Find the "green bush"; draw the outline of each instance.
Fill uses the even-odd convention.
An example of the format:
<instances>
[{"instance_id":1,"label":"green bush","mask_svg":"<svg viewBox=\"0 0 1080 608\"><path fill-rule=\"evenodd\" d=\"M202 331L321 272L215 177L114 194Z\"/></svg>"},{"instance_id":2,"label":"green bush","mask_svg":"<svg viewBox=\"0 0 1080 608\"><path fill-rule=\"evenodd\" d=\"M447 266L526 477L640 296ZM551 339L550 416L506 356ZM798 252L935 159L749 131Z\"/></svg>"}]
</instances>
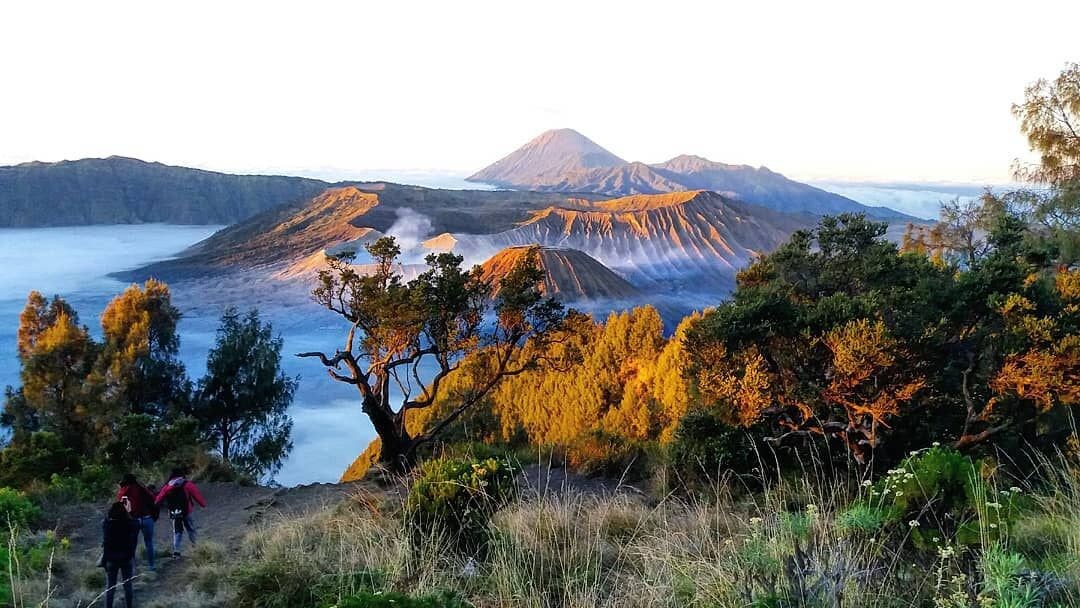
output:
<instances>
[{"instance_id":1,"label":"green bush","mask_svg":"<svg viewBox=\"0 0 1080 608\"><path fill-rule=\"evenodd\" d=\"M760 473L760 465L752 431L729 426L707 410L695 410L686 414L679 425L668 449L669 461L674 475L683 487L690 490L701 490L712 486L729 472L741 475Z\"/></svg>"},{"instance_id":2,"label":"green bush","mask_svg":"<svg viewBox=\"0 0 1080 608\"><path fill-rule=\"evenodd\" d=\"M463 550L474 550L483 545L491 515L510 501L516 487L514 472L509 460L490 458L476 461L440 458L423 463L418 470L405 503L406 515L416 531L422 534L445 533L456 539Z\"/></svg>"},{"instance_id":3,"label":"green bush","mask_svg":"<svg viewBox=\"0 0 1080 608\"><path fill-rule=\"evenodd\" d=\"M0 487L0 530L7 531L10 527L25 529L41 516L40 509L23 493L8 487Z\"/></svg>"},{"instance_id":4,"label":"green bush","mask_svg":"<svg viewBox=\"0 0 1080 608\"><path fill-rule=\"evenodd\" d=\"M974 545L986 540L996 540L1021 513L1030 506L1030 501L1016 488L994 491L981 476L974 460L950 448L935 446L929 449L913 453L872 487L867 505L883 510L887 523L907 526L917 547L934 548L950 540L962 545Z\"/></svg>"},{"instance_id":5,"label":"green bush","mask_svg":"<svg viewBox=\"0 0 1080 608\"><path fill-rule=\"evenodd\" d=\"M76 474L68 475L53 474L50 479L49 486L43 491L50 499L62 503L98 501L111 495L115 489L118 479L115 473L110 468L103 465L88 465Z\"/></svg>"},{"instance_id":6,"label":"green bush","mask_svg":"<svg viewBox=\"0 0 1080 608\"><path fill-rule=\"evenodd\" d=\"M63 444L59 436L53 433L43 431L31 434L27 439L9 445L0 451L0 485L18 488L24 488L36 481L47 479L54 474L68 474L80 470L80 462L77 454Z\"/></svg>"},{"instance_id":7,"label":"green bush","mask_svg":"<svg viewBox=\"0 0 1080 608\"><path fill-rule=\"evenodd\" d=\"M166 423L156 417L144 414L129 414L122 417L117 421L113 439L105 445L102 451L105 462L119 468L128 469L144 466L163 465L167 466L178 460L183 461L190 457L189 447L199 445L197 423L193 418L185 417Z\"/></svg>"},{"instance_id":8,"label":"green bush","mask_svg":"<svg viewBox=\"0 0 1080 608\"><path fill-rule=\"evenodd\" d=\"M0 606L9 606L13 604L12 591L8 574L10 562L10 555L9 550L6 545L0 545L0 574L0 602Z\"/></svg>"},{"instance_id":9,"label":"green bush","mask_svg":"<svg viewBox=\"0 0 1080 608\"><path fill-rule=\"evenodd\" d=\"M471 608L471 605L452 593L439 593L415 597L394 592L388 593L363 593L349 597L331 605L331 608Z\"/></svg>"}]
</instances>

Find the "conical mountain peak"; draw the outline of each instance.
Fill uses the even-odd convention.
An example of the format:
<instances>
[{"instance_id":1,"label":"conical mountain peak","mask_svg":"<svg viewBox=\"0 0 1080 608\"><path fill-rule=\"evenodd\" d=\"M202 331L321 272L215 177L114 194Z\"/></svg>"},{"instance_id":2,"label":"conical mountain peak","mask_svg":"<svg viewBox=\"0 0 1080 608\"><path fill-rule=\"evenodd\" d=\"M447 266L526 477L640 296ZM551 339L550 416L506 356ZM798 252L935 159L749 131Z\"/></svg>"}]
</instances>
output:
<instances>
[{"instance_id":1,"label":"conical mountain peak","mask_svg":"<svg viewBox=\"0 0 1080 608\"><path fill-rule=\"evenodd\" d=\"M554 177L571 172L624 165L625 161L573 129L564 128L546 131L533 139L520 148L468 178L471 181L483 182L503 187L528 187L534 184L541 184Z\"/></svg>"}]
</instances>

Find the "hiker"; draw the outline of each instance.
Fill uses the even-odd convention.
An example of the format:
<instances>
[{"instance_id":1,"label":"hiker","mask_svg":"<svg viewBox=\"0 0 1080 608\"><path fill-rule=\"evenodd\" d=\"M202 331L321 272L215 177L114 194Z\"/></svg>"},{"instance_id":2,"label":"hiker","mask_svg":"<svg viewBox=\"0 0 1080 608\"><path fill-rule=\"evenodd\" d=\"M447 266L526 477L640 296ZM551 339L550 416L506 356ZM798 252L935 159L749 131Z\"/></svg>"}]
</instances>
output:
<instances>
[{"instance_id":1,"label":"hiker","mask_svg":"<svg viewBox=\"0 0 1080 608\"><path fill-rule=\"evenodd\" d=\"M124 503L118 501L112 504L103 523L103 551L99 565L105 568L107 585L105 596L105 608L112 608L114 604L114 596L118 581L118 575L123 576L122 583L126 608L133 608L133 594L134 558L138 542L139 526L132 518Z\"/></svg>"},{"instance_id":2,"label":"hiker","mask_svg":"<svg viewBox=\"0 0 1080 608\"><path fill-rule=\"evenodd\" d=\"M140 484L134 475L129 473L124 476L120 483L117 495L117 501L124 504L132 518L136 522L143 537L147 558L147 568L151 571L155 571L155 550L154 545L155 525L161 509L155 504L155 497L148 488Z\"/></svg>"},{"instance_id":3,"label":"hiker","mask_svg":"<svg viewBox=\"0 0 1080 608\"><path fill-rule=\"evenodd\" d=\"M206 508L206 503L195 484L185 478L182 470L174 469L170 475L169 479L162 487L155 500L155 504L165 506L173 523L173 559L181 556L180 549L185 529L190 542L193 546L196 541L196 531L192 514L194 505L198 504L201 508Z\"/></svg>"}]
</instances>

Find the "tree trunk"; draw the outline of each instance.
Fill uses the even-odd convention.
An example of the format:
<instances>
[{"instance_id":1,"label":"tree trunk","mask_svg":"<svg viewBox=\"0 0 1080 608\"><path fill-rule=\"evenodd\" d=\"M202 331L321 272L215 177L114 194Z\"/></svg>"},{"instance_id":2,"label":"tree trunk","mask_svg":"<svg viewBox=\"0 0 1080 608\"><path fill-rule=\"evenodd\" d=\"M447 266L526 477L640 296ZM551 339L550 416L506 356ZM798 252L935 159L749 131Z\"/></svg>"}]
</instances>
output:
<instances>
[{"instance_id":1,"label":"tree trunk","mask_svg":"<svg viewBox=\"0 0 1080 608\"><path fill-rule=\"evenodd\" d=\"M228 429L227 428L222 431L222 460L226 463L230 463L231 439Z\"/></svg>"},{"instance_id":2,"label":"tree trunk","mask_svg":"<svg viewBox=\"0 0 1080 608\"><path fill-rule=\"evenodd\" d=\"M414 440L410 437L403 424L399 424L394 415L383 408L375 397L364 397L362 408L371 421L381 442L380 463L393 473L407 473L415 463L415 457L413 447Z\"/></svg>"}]
</instances>

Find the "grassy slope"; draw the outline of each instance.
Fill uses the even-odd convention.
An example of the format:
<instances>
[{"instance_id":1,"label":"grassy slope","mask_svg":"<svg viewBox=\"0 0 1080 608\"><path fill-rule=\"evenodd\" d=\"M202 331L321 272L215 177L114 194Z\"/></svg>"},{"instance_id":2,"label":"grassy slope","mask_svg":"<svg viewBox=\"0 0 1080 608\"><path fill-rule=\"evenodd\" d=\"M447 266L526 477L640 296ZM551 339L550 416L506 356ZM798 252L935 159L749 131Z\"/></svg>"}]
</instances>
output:
<instances>
[{"instance_id":1,"label":"grassy slope","mask_svg":"<svg viewBox=\"0 0 1080 608\"><path fill-rule=\"evenodd\" d=\"M964 572L979 578L983 594L995 595L1016 581L1000 571L1015 547L1051 543L1056 580L1064 584L1055 603L1008 602L985 605L1064 608L1080 600L1080 481L1074 472L1062 477L1004 545L987 545L968 555L969 563L943 553L919 558L895 548L906 541L907 525L896 531L892 543L842 527L836 518L863 490L858 483L812 481L818 470L747 495L722 488L693 497L651 496L638 490L531 467L521 499L496 514L487 556L457 554L445 537L415 535L403 526L400 511L403 488L383 489L371 483L310 486L281 491L211 483L203 487L212 508L199 514L203 544L179 562L165 561L157 576L145 576L138 581L139 605L177 608L241 606L238 591L266 606L298 605L295 600L317 586L346 595L361 589L418 593L451 588L480 608L512 606L729 607L752 605L747 598L763 598L767 589L788 590L792 583L786 564L800 551L805 552L805 572L797 578L810 587L822 584L823 567L844 591L844 606L957 606L948 602ZM71 536L72 551L62 558L58 591L49 606L87 605L101 584L92 582L99 525L93 507L67 509L59 527ZM164 523L159 523L159 543L169 542Z\"/></svg>"}]
</instances>

